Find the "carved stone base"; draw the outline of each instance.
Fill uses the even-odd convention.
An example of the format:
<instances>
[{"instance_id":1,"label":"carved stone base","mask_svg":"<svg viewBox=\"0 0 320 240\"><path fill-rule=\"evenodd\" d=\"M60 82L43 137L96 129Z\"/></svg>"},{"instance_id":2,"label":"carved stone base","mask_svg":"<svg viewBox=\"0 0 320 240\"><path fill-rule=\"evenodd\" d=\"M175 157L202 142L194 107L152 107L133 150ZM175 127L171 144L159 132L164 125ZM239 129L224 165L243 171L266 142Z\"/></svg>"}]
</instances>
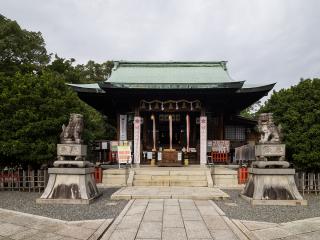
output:
<instances>
[{"instance_id":1,"label":"carved stone base","mask_svg":"<svg viewBox=\"0 0 320 240\"><path fill-rule=\"evenodd\" d=\"M247 183L241 195L253 205L307 205L307 201L303 199L298 190L295 183L294 179L295 169L285 169L281 168L269 169L254 168L249 170L249 178Z\"/></svg>"},{"instance_id":2,"label":"carved stone base","mask_svg":"<svg viewBox=\"0 0 320 240\"><path fill-rule=\"evenodd\" d=\"M69 161L63 160L65 161L56 161L53 163L54 167L68 166L84 168L85 167L93 167L94 165L93 163L86 161L72 161L74 160Z\"/></svg>"},{"instance_id":3,"label":"carved stone base","mask_svg":"<svg viewBox=\"0 0 320 240\"><path fill-rule=\"evenodd\" d=\"M49 174L49 180L46 188L44 192L40 198L35 201L38 203L49 203L72 204L88 204L101 195L98 190L93 176L94 168L50 168L48 172Z\"/></svg>"},{"instance_id":4,"label":"carved stone base","mask_svg":"<svg viewBox=\"0 0 320 240\"><path fill-rule=\"evenodd\" d=\"M267 168L265 167L272 168L276 167L283 168L288 168L290 166L289 162L285 161L255 161L252 163L253 167L262 168Z\"/></svg>"}]
</instances>

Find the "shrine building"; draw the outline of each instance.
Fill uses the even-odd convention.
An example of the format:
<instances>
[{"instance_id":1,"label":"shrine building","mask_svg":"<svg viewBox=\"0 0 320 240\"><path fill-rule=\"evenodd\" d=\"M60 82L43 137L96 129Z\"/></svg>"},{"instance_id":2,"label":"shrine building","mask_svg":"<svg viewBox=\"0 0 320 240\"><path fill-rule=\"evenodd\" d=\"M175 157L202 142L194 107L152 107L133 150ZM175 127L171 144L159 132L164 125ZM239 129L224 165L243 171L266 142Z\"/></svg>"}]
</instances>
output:
<instances>
[{"instance_id":1,"label":"shrine building","mask_svg":"<svg viewBox=\"0 0 320 240\"><path fill-rule=\"evenodd\" d=\"M211 62L138 62L119 61L115 63L110 77L102 82L91 84L69 84L77 93L82 100L108 117L109 123L114 123L117 128L117 142L128 141L132 147L134 164L150 164L150 158L155 159L157 165L169 166L182 165L185 158L190 164L206 165L214 143L227 143L228 160L232 161L234 148L245 144L251 140L255 140L256 136L254 129L257 122L240 116L240 112L268 94L275 84L268 85L250 84L245 81L235 81L230 76L225 61Z\"/></svg>"}]
</instances>

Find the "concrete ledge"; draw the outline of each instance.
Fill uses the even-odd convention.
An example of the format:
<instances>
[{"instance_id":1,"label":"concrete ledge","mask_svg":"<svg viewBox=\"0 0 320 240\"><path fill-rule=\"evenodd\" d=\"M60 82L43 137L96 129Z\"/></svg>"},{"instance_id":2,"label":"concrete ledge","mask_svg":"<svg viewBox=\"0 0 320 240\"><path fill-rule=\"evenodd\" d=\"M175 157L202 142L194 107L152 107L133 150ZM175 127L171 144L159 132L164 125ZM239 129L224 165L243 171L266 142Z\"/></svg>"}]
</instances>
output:
<instances>
[{"instance_id":1,"label":"concrete ledge","mask_svg":"<svg viewBox=\"0 0 320 240\"><path fill-rule=\"evenodd\" d=\"M266 168L262 169L256 168L249 168L248 171L250 174L265 175L294 175L295 173L295 169L281 168Z\"/></svg>"},{"instance_id":2,"label":"concrete ledge","mask_svg":"<svg viewBox=\"0 0 320 240\"><path fill-rule=\"evenodd\" d=\"M86 205L90 204L96 200L96 199L102 195L102 193L99 193L96 197L88 199L44 199L40 198L36 199L36 203L39 204L81 204Z\"/></svg>"},{"instance_id":3,"label":"concrete ledge","mask_svg":"<svg viewBox=\"0 0 320 240\"><path fill-rule=\"evenodd\" d=\"M48 171L49 174L56 174L73 175L83 175L87 174L94 173L94 168L49 168Z\"/></svg>"},{"instance_id":4,"label":"concrete ledge","mask_svg":"<svg viewBox=\"0 0 320 240\"><path fill-rule=\"evenodd\" d=\"M242 194L239 195L245 200L249 202L252 206L259 205L271 205L288 206L307 206L307 200L263 200L253 199Z\"/></svg>"}]
</instances>

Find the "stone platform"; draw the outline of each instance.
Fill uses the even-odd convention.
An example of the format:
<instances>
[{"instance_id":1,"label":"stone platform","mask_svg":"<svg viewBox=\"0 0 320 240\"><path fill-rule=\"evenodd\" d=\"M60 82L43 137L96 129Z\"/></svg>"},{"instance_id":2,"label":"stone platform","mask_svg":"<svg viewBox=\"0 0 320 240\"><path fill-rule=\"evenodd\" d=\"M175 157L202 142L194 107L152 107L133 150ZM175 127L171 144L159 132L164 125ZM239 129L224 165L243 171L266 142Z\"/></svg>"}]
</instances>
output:
<instances>
[{"instance_id":1,"label":"stone platform","mask_svg":"<svg viewBox=\"0 0 320 240\"><path fill-rule=\"evenodd\" d=\"M122 188L116 192L110 198L116 200L123 199L127 200L132 199L184 199L215 200L219 200L228 199L230 196L218 188L198 187L156 187L152 186L144 187L138 187L132 186L134 187L126 187Z\"/></svg>"},{"instance_id":2,"label":"stone platform","mask_svg":"<svg viewBox=\"0 0 320 240\"><path fill-rule=\"evenodd\" d=\"M49 174L49 178L47 186L41 197L36 200L37 203L43 203L74 204L89 204L95 199L101 195L98 190L94 178L93 179L94 168L49 168L48 172Z\"/></svg>"},{"instance_id":3,"label":"stone platform","mask_svg":"<svg viewBox=\"0 0 320 240\"><path fill-rule=\"evenodd\" d=\"M247 183L241 195L242 198L246 200L252 205L289 205L293 206L300 205L307 205L307 201L303 199L298 190L295 183L294 177L295 173L295 169L283 168L253 168L249 170L249 178Z\"/></svg>"}]
</instances>

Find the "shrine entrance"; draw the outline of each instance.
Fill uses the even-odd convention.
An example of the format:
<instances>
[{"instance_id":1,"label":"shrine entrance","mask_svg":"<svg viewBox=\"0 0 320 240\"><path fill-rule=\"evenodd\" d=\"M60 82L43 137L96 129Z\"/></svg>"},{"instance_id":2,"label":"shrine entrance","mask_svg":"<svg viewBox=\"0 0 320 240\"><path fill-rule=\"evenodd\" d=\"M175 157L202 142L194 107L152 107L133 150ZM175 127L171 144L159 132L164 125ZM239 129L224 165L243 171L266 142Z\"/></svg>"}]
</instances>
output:
<instances>
[{"instance_id":1,"label":"shrine entrance","mask_svg":"<svg viewBox=\"0 0 320 240\"><path fill-rule=\"evenodd\" d=\"M188 164L199 164L199 155L198 157L200 140L199 135L199 120L201 112L201 106L199 101L190 102L180 100L182 101L172 101L166 104L154 100L153 105L147 101L140 110L140 115L143 119L142 130L142 164L149 164L153 158L158 166L181 166L185 165L184 159L188 159ZM156 103L161 107L158 111Z\"/></svg>"}]
</instances>

